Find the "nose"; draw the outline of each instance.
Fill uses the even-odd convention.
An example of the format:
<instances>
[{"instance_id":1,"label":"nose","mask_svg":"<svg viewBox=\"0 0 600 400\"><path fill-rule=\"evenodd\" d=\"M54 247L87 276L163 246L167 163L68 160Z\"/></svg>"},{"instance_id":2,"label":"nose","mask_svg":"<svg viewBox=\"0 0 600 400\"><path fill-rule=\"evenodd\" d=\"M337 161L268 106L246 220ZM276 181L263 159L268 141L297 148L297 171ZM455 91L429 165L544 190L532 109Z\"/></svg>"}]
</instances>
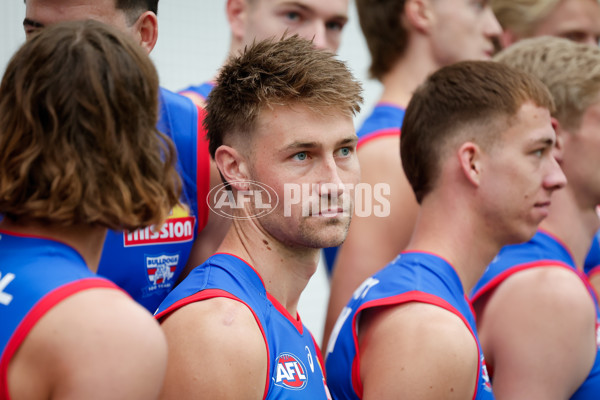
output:
<instances>
[{"instance_id":1,"label":"nose","mask_svg":"<svg viewBox=\"0 0 600 400\"><path fill-rule=\"evenodd\" d=\"M342 195L344 191L344 183L340 176L338 167L332 155L323 160L322 166L317 172L318 176L319 192L319 197L338 197Z\"/></svg>"},{"instance_id":2,"label":"nose","mask_svg":"<svg viewBox=\"0 0 600 400\"><path fill-rule=\"evenodd\" d=\"M315 21L313 24L312 34L312 38L308 38L313 40L313 46L318 49L327 49L331 50L328 43L327 38L326 31L325 22L321 21Z\"/></svg>"},{"instance_id":3,"label":"nose","mask_svg":"<svg viewBox=\"0 0 600 400\"><path fill-rule=\"evenodd\" d=\"M500 36L502 32L502 28L491 8L488 6L486 10L485 20L484 25L484 34L488 37L495 37Z\"/></svg>"},{"instance_id":4,"label":"nose","mask_svg":"<svg viewBox=\"0 0 600 400\"><path fill-rule=\"evenodd\" d=\"M567 179L562 170L557 160L554 156L550 156L550 164L548 173L545 178L543 184L545 188L551 191L557 190L565 187L567 183Z\"/></svg>"}]
</instances>

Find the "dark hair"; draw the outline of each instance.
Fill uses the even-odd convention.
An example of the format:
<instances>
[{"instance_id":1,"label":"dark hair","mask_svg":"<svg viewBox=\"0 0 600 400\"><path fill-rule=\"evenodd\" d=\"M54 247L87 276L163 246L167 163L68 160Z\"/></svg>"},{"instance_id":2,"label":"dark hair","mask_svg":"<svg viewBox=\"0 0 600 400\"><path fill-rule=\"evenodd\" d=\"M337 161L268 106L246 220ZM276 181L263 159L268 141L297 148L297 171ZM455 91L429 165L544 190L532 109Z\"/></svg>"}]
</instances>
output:
<instances>
[{"instance_id":1,"label":"dark hair","mask_svg":"<svg viewBox=\"0 0 600 400\"><path fill-rule=\"evenodd\" d=\"M401 157L403 168L419 203L431 191L440 172L440 160L446 147L458 140L471 140L486 148L493 145L503 130L510 126L511 118L516 115L523 103L530 101L538 106L553 110L554 106L552 98L546 87L535 77L502 64L490 61L464 61L442 68L433 74L417 89L408 105L402 127L401 146ZM475 129L468 129L475 125Z\"/></svg>"},{"instance_id":2,"label":"dark hair","mask_svg":"<svg viewBox=\"0 0 600 400\"><path fill-rule=\"evenodd\" d=\"M315 49L311 42L294 36L280 40L268 39L246 47L241 55L230 58L219 74L215 87L209 95L206 108L207 114L204 124L208 132L210 154L214 157L216 149L223 144L224 138L229 135L246 135L253 130L258 116L261 110L277 105L303 104L318 113L331 108L352 115L360 110L362 88L344 63L336 59L335 55L328 51Z\"/></svg>"},{"instance_id":3,"label":"dark hair","mask_svg":"<svg viewBox=\"0 0 600 400\"><path fill-rule=\"evenodd\" d=\"M175 153L173 142L154 128L158 118L158 77L152 62L142 48L124 33L96 21L90 20L55 24L42 30L25 43L10 61L0 86L0 211L5 217L16 220L32 220L61 225L95 224L114 229L134 229L163 222L178 200L181 185L174 167Z\"/></svg>"},{"instance_id":4,"label":"dark hair","mask_svg":"<svg viewBox=\"0 0 600 400\"><path fill-rule=\"evenodd\" d=\"M402 56L407 47L409 34L404 25L402 19L404 12L405 0L356 0L356 4L360 25L368 47L371 57L371 64L369 70L371 77L381 80L385 74L389 72L398 59Z\"/></svg>"},{"instance_id":5,"label":"dark hair","mask_svg":"<svg viewBox=\"0 0 600 400\"><path fill-rule=\"evenodd\" d=\"M124 11L127 17L127 20L130 25L133 25L137 20L141 14L147 11L150 11L157 15L158 15L158 0L116 0L115 5L117 9Z\"/></svg>"}]
</instances>

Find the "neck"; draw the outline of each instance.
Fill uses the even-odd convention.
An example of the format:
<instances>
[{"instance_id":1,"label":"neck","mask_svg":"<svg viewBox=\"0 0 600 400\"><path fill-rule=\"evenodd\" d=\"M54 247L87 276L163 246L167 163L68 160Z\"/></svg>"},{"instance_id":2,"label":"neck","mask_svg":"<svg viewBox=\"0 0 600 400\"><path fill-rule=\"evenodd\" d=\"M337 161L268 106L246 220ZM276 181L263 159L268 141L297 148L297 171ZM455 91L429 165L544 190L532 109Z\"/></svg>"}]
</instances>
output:
<instances>
[{"instance_id":1,"label":"neck","mask_svg":"<svg viewBox=\"0 0 600 400\"><path fill-rule=\"evenodd\" d=\"M249 262L262 278L266 289L292 316L296 316L298 302L301 294L311 277L316 271L320 255L320 249L290 247L280 242L267 233L254 220L234 220L232 226L217 251L220 252L233 254Z\"/></svg>"},{"instance_id":2,"label":"neck","mask_svg":"<svg viewBox=\"0 0 600 400\"><path fill-rule=\"evenodd\" d=\"M595 233L600 227L600 220L595 210L595 206L578 204L576 195L568 186L553 193L549 216L541 223L540 228L549 232L561 240L567 247L571 253L578 268L582 270L585 259Z\"/></svg>"},{"instance_id":3,"label":"neck","mask_svg":"<svg viewBox=\"0 0 600 400\"><path fill-rule=\"evenodd\" d=\"M13 232L28 235L37 236L54 240L65 244L73 248L81 255L89 269L93 272L97 272L98 267L107 231L105 227L95 227L87 225L76 225L64 227L60 226L44 224L36 222L29 222L25 223L14 221L4 218L0 223L0 228Z\"/></svg>"},{"instance_id":4,"label":"neck","mask_svg":"<svg viewBox=\"0 0 600 400\"><path fill-rule=\"evenodd\" d=\"M469 294L473 287L480 278L488 264L491 262L502 246L493 237L487 237L478 229L477 216L467 204L461 204L459 200L451 200L447 197L437 199L430 195L424 199L420 208L412 238L408 245L406 250L413 250L431 252L449 261L454 268L459 277L465 294Z\"/></svg>"},{"instance_id":5,"label":"neck","mask_svg":"<svg viewBox=\"0 0 600 400\"><path fill-rule=\"evenodd\" d=\"M417 36L411 42L403 55L386 74L382 77L381 82L383 86L383 92L380 101L396 104L404 108L406 108L416 88L432 73L440 67L434 61L430 56L429 51Z\"/></svg>"}]
</instances>

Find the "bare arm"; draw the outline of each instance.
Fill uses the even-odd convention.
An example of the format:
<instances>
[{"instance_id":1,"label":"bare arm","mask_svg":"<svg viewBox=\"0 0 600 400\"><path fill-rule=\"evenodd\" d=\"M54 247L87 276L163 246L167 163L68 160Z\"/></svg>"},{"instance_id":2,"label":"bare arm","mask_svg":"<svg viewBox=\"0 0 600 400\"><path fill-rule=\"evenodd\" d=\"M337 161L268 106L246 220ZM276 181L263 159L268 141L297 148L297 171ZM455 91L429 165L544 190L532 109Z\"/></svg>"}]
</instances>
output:
<instances>
[{"instance_id":1,"label":"bare arm","mask_svg":"<svg viewBox=\"0 0 600 400\"><path fill-rule=\"evenodd\" d=\"M187 305L176 311L162 322L162 326L167 338L169 350L169 358L165 383L161 398L179 400L203 398L210 399L263 399L267 374L267 354L266 345L256 321L247 307L241 303L230 299L215 298Z\"/></svg>"},{"instance_id":2,"label":"bare arm","mask_svg":"<svg viewBox=\"0 0 600 400\"><path fill-rule=\"evenodd\" d=\"M158 398L165 373L167 358L167 345L159 326L149 313L123 293L109 289L92 289L80 292L64 300L42 317L25 340L9 367L9 385L12 398L77 400L82 399L107 399L122 400Z\"/></svg>"},{"instance_id":3,"label":"bare arm","mask_svg":"<svg viewBox=\"0 0 600 400\"><path fill-rule=\"evenodd\" d=\"M373 312L362 320L359 333L359 342L361 362L360 370L364 391L363 400L408 399L432 400L447 399L472 399L477 384L478 354L476 342L466 325L459 317L444 309L431 305L420 303L410 303Z\"/></svg>"},{"instance_id":4,"label":"bare arm","mask_svg":"<svg viewBox=\"0 0 600 400\"><path fill-rule=\"evenodd\" d=\"M493 386L496 399L517 399L546 400L570 398L587 376L592 367L596 354L595 323L595 312L592 300L583 283L572 271L558 267L544 267L521 271L510 277L499 286L488 299L483 310L478 316L478 329L484 352L493 371ZM482 309L478 303L476 309Z\"/></svg>"},{"instance_id":5,"label":"bare arm","mask_svg":"<svg viewBox=\"0 0 600 400\"><path fill-rule=\"evenodd\" d=\"M339 314L350 298L355 289L367 278L392 261L406 246L412 233L418 209L416 200L402 169L399 154L399 138L392 137L378 139L365 145L359 152L359 158L361 165L362 182L374 186L380 183L390 184L389 205L390 216L381 217L373 213L366 217L354 216L347 237L338 254L331 281L331 290L324 332L323 346L326 347L329 336Z\"/></svg>"}]
</instances>

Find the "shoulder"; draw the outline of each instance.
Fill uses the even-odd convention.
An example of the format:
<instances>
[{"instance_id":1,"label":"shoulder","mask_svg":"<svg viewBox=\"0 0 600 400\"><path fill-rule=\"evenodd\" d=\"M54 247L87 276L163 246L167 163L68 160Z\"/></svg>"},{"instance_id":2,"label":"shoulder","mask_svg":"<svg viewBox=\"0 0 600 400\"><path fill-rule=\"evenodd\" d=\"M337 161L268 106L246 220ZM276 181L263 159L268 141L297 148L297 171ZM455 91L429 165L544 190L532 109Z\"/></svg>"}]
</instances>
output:
<instances>
[{"instance_id":1,"label":"shoulder","mask_svg":"<svg viewBox=\"0 0 600 400\"><path fill-rule=\"evenodd\" d=\"M476 387L478 367L478 351L476 342L472 333L459 316L439 307L428 304L413 302L372 311L361 322L359 337L360 344L361 370L365 396L374 398L382 396L392 397L413 396L426 399L449 398L471 398Z\"/></svg>"},{"instance_id":2,"label":"shoulder","mask_svg":"<svg viewBox=\"0 0 600 400\"><path fill-rule=\"evenodd\" d=\"M173 312L162 323L169 347L169 362L163 394L163 398L192 398L191 393L204 393L207 398L254 398L261 398L265 388L268 362L266 344L259 325L250 309L244 304L233 299L217 297L189 304Z\"/></svg>"},{"instance_id":3,"label":"shoulder","mask_svg":"<svg viewBox=\"0 0 600 400\"><path fill-rule=\"evenodd\" d=\"M59 397L68 393L77 398L92 398L109 397L115 399L137 399L156 397L160 390L166 367L167 353L166 342L159 326L149 313L122 292L112 289L99 288L81 291L63 300L42 317L25 341L11 366L30 376L35 376L47 384L47 389Z\"/></svg>"}]
</instances>

